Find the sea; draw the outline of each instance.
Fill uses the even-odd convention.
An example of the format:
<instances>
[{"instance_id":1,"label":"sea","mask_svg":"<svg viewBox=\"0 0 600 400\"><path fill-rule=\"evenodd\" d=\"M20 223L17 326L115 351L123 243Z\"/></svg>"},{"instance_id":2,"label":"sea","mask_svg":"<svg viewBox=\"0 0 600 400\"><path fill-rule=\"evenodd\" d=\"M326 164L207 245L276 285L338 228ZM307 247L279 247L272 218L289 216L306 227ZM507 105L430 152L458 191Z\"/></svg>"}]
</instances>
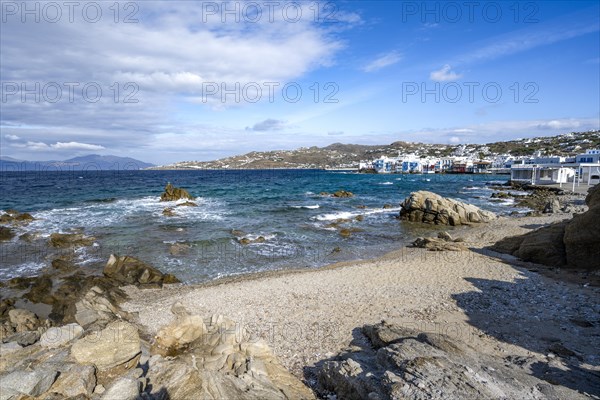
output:
<instances>
[{"instance_id":1,"label":"sea","mask_svg":"<svg viewBox=\"0 0 600 400\"><path fill-rule=\"evenodd\" d=\"M111 253L133 256L165 272L172 273L185 283L202 283L225 277L273 270L314 268L340 261L368 259L399 248L431 228L397 220L401 203L412 191L429 190L444 196L459 199L500 214L517 211L511 199L492 202L490 185L505 183L509 177L492 175L390 175L318 170L194 170L80 171L56 172L52 171L2 172L0 176L0 210L14 209L31 214L37 219L27 225L14 228L16 237L0 243L0 280L39 274L59 254L47 245L49 234L79 232L95 238L94 245L76 250L76 261L83 268L100 272ZM185 188L194 196L197 207L177 206L177 202L160 202L160 195L169 181L173 186ZM338 198L324 195L339 190L351 191L354 197ZM353 231L344 237L333 223L341 219L348 220L340 225ZM177 216L162 215L165 207L173 207ZM30 242L18 238L26 232L37 238ZM252 243L240 245L239 238L248 238Z\"/></svg>"}]
</instances>

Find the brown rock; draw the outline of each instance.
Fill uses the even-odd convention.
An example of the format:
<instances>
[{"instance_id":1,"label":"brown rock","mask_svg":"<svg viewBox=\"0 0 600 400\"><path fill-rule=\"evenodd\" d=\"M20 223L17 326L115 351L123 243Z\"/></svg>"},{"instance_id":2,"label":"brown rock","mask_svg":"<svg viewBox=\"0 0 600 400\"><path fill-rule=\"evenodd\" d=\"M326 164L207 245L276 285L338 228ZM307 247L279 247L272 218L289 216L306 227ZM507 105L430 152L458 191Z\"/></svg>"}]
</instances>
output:
<instances>
[{"instance_id":1,"label":"brown rock","mask_svg":"<svg viewBox=\"0 0 600 400\"><path fill-rule=\"evenodd\" d=\"M13 231L9 228L4 226L0 226L0 241L4 241L12 239L15 235Z\"/></svg>"},{"instance_id":2,"label":"brown rock","mask_svg":"<svg viewBox=\"0 0 600 400\"><path fill-rule=\"evenodd\" d=\"M162 214L169 217L175 216L177 215L172 208L165 208L164 210L163 208Z\"/></svg>"},{"instance_id":3,"label":"brown rock","mask_svg":"<svg viewBox=\"0 0 600 400\"><path fill-rule=\"evenodd\" d=\"M187 199L192 200L194 199L186 190L181 188L177 188L168 183L166 187L165 186L165 191L161 195L160 201L175 201L181 199Z\"/></svg>"},{"instance_id":4,"label":"brown rock","mask_svg":"<svg viewBox=\"0 0 600 400\"><path fill-rule=\"evenodd\" d=\"M50 242L53 247L62 248L78 247L82 247L91 246L94 242L95 238L91 237L87 237L82 234L77 233L75 234L69 234L53 233L50 237Z\"/></svg>"},{"instance_id":5,"label":"brown rock","mask_svg":"<svg viewBox=\"0 0 600 400\"><path fill-rule=\"evenodd\" d=\"M103 271L104 275L117 281L123 284L132 284L140 286L149 285L157 285L161 286L164 282L165 276L161 271L135 258L127 256L118 256L113 254L110 257Z\"/></svg>"},{"instance_id":6,"label":"brown rock","mask_svg":"<svg viewBox=\"0 0 600 400\"><path fill-rule=\"evenodd\" d=\"M342 190L337 190L339 191L334 192L332 196L338 198L344 198L353 197L354 195L353 193L348 191Z\"/></svg>"},{"instance_id":7,"label":"brown rock","mask_svg":"<svg viewBox=\"0 0 600 400\"><path fill-rule=\"evenodd\" d=\"M407 220L413 222L420 222L432 224L457 225L467 225L471 223L475 223L488 222L496 218L495 214L480 209L472 205L452 199L445 198L434 193L425 191L414 192L401 203L400 219Z\"/></svg>"}]
</instances>

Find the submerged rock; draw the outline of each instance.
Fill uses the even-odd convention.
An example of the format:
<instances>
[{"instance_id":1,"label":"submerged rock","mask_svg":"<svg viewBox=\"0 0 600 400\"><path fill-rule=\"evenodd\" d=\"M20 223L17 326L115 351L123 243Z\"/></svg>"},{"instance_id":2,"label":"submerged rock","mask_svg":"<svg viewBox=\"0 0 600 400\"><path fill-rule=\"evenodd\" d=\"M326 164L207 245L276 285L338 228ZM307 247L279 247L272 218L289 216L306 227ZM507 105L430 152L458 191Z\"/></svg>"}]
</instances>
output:
<instances>
[{"instance_id":1,"label":"submerged rock","mask_svg":"<svg viewBox=\"0 0 600 400\"><path fill-rule=\"evenodd\" d=\"M345 190L338 190L332 194L333 197L340 198L344 198L353 197L354 195L353 193Z\"/></svg>"},{"instance_id":2,"label":"submerged rock","mask_svg":"<svg viewBox=\"0 0 600 400\"><path fill-rule=\"evenodd\" d=\"M171 183L168 183L165 188L165 191L161 195L160 201L175 201L181 199L185 199L194 200L194 197L189 194L185 189L179 188L174 187Z\"/></svg>"},{"instance_id":3,"label":"submerged rock","mask_svg":"<svg viewBox=\"0 0 600 400\"><path fill-rule=\"evenodd\" d=\"M488 211L482 210L475 206L455 200L446 198L431 192L425 191L418 191L413 193L401 203L400 219L415 222L420 222L432 224L451 225L467 225L473 223L477 223L488 222L496 218L495 214Z\"/></svg>"},{"instance_id":4,"label":"submerged rock","mask_svg":"<svg viewBox=\"0 0 600 400\"><path fill-rule=\"evenodd\" d=\"M53 233L50 237L50 244L54 247L61 248L80 247L84 247L91 246L94 242L95 238L91 237L87 237L82 234L77 233L69 234Z\"/></svg>"},{"instance_id":5,"label":"submerged rock","mask_svg":"<svg viewBox=\"0 0 600 400\"><path fill-rule=\"evenodd\" d=\"M9 228L4 226L0 226L0 241L4 241L12 239L15 235L13 231Z\"/></svg>"}]
</instances>

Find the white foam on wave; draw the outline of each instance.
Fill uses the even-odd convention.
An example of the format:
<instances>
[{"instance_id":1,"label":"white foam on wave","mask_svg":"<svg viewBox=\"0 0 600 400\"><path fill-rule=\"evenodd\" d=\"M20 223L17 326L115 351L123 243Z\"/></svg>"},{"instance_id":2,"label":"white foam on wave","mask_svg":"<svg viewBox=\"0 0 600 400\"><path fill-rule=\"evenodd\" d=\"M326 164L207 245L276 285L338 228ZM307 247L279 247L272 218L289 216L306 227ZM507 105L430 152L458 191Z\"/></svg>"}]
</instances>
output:
<instances>
[{"instance_id":1,"label":"white foam on wave","mask_svg":"<svg viewBox=\"0 0 600 400\"><path fill-rule=\"evenodd\" d=\"M176 207L176 214L190 220L221 220L227 212L224 204L218 200L201 198L194 200L198 207L184 206L177 206L178 202L160 202L157 196L148 196L143 198L133 199L122 199L108 203L86 203L76 207L56 208L35 213L36 220L28 225L27 230L39 230L43 232L62 232L72 227L104 227L117 225L127 220L127 218L147 215L155 217L164 218L161 211L166 207Z\"/></svg>"},{"instance_id":2,"label":"white foam on wave","mask_svg":"<svg viewBox=\"0 0 600 400\"><path fill-rule=\"evenodd\" d=\"M374 209L364 210L360 212L352 212L346 211L334 213L322 214L312 218L318 221L334 221L340 219L351 219L357 216L362 215L370 215L386 213L400 211L401 207L394 207L392 208L388 208Z\"/></svg>"},{"instance_id":3,"label":"white foam on wave","mask_svg":"<svg viewBox=\"0 0 600 400\"><path fill-rule=\"evenodd\" d=\"M378 184L380 185L392 185L395 183L388 181L384 182Z\"/></svg>"},{"instance_id":4,"label":"white foam on wave","mask_svg":"<svg viewBox=\"0 0 600 400\"><path fill-rule=\"evenodd\" d=\"M292 208L299 209L318 209L321 207L317 204L315 205L299 205L291 206Z\"/></svg>"},{"instance_id":5,"label":"white foam on wave","mask_svg":"<svg viewBox=\"0 0 600 400\"><path fill-rule=\"evenodd\" d=\"M9 269L0 269L0 280L5 280L10 279L15 277L32 276L37 275L37 273L47 266L45 262L38 262L32 261L14 266Z\"/></svg>"}]
</instances>

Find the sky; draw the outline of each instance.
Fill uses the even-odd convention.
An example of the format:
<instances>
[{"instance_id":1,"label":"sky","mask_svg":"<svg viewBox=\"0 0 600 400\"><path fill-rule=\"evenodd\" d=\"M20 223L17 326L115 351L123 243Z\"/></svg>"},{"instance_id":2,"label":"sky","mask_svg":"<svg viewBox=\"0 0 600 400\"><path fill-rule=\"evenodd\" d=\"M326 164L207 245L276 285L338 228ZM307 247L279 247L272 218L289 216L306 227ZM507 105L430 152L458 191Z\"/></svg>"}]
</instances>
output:
<instances>
[{"instance_id":1,"label":"sky","mask_svg":"<svg viewBox=\"0 0 600 400\"><path fill-rule=\"evenodd\" d=\"M210 160L247 152L327 145L332 143L387 144L398 140L445 144L478 143L600 129L600 5L599 1L469 2L353 1L241 1L223 2L165 1L27 2L2 0L0 28L0 155L29 160L61 160L90 153L132 157L156 164L195 160Z\"/></svg>"}]
</instances>

